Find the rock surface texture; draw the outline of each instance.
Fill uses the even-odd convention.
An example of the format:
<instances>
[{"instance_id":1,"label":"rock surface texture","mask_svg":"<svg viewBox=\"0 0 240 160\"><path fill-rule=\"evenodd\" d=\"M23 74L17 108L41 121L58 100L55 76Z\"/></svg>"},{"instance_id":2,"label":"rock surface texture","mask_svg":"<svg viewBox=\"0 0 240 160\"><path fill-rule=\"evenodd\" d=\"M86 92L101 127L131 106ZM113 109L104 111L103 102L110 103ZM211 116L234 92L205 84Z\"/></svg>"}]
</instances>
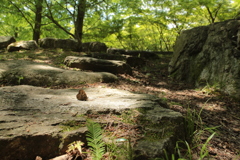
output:
<instances>
[{"instance_id":1,"label":"rock surface texture","mask_svg":"<svg viewBox=\"0 0 240 160\"><path fill-rule=\"evenodd\" d=\"M105 43L97 42L85 42L87 43L82 43L82 51L87 52L96 52L105 53L107 51L107 47Z\"/></svg>"},{"instance_id":2,"label":"rock surface texture","mask_svg":"<svg viewBox=\"0 0 240 160\"><path fill-rule=\"evenodd\" d=\"M78 140L85 142L85 138L86 127L83 126L71 131L64 130L62 127L70 122L75 122L84 124L86 120L83 115L94 113L109 114L111 113L119 115L125 111L130 111L136 109L142 110L139 113L139 124L145 131L144 137L138 140L137 146L133 149L142 157L146 157L151 158L164 156L163 149L167 149L171 153L174 149L176 139L184 137L183 124L183 118L181 114L162 107L164 105L159 98L144 94L136 94L126 91L107 88L90 88L84 89L89 99L88 101L79 101L75 98L79 90L73 89L66 89L56 90L30 86L26 85L8 86L0 88L0 152L1 160L7 160L16 159L27 160L34 159L37 155L42 157L43 159L52 158L60 154L64 154L67 145L72 142ZM105 122L104 119L99 119L102 123L109 123L109 120Z\"/></svg>"},{"instance_id":3,"label":"rock surface texture","mask_svg":"<svg viewBox=\"0 0 240 160\"><path fill-rule=\"evenodd\" d=\"M64 63L66 65L69 67L74 68L79 68L84 70L101 71L108 72L116 74L123 73L132 74L132 70L130 66L124 62L122 61L113 60L95 59L97 58L83 57L69 56L65 58Z\"/></svg>"},{"instance_id":4,"label":"rock surface texture","mask_svg":"<svg viewBox=\"0 0 240 160\"><path fill-rule=\"evenodd\" d=\"M201 86L207 84L218 87L222 91L235 97L240 98L240 30L240 20L233 19L222 22L215 23L207 26L203 26L194 28L189 30L183 31L177 39L174 48L174 52L173 56L169 65L169 72L173 79L184 81L192 84L196 86Z\"/></svg>"},{"instance_id":5,"label":"rock surface texture","mask_svg":"<svg viewBox=\"0 0 240 160\"><path fill-rule=\"evenodd\" d=\"M39 63L23 60L14 60L10 61L0 61L0 80L1 84L14 85L25 84L37 86L41 86L64 85L78 85L83 83L106 82L113 82L118 79L117 78L116 76L110 73L104 72L99 72L95 73L91 72L87 72L67 70L51 66L43 63Z\"/></svg>"},{"instance_id":6,"label":"rock surface texture","mask_svg":"<svg viewBox=\"0 0 240 160\"><path fill-rule=\"evenodd\" d=\"M28 41L21 41L12 43L7 46L7 51L10 52L22 50L33 50L38 49L38 45L35 40L30 40Z\"/></svg>"},{"instance_id":7,"label":"rock surface texture","mask_svg":"<svg viewBox=\"0 0 240 160\"><path fill-rule=\"evenodd\" d=\"M60 48L65 50L69 50L78 51L80 47L78 46L78 42L76 40L72 39L60 39L45 37L47 38L39 39L39 43L40 47L44 48L45 49L51 48L52 49Z\"/></svg>"}]
</instances>

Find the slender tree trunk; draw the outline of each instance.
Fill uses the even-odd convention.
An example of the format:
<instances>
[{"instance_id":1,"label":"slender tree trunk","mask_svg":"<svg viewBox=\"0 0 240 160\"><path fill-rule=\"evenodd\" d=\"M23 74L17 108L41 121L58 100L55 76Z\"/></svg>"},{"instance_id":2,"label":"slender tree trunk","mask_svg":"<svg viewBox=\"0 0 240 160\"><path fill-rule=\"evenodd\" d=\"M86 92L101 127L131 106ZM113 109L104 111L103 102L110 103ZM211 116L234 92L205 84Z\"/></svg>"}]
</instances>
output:
<instances>
[{"instance_id":1,"label":"slender tree trunk","mask_svg":"<svg viewBox=\"0 0 240 160\"><path fill-rule=\"evenodd\" d=\"M83 30L84 19L86 8L86 0L78 0L77 15L77 17L75 23L75 33L74 35L78 42L81 47L82 42L83 32Z\"/></svg>"},{"instance_id":2,"label":"slender tree trunk","mask_svg":"<svg viewBox=\"0 0 240 160\"><path fill-rule=\"evenodd\" d=\"M35 18L35 22L33 32L33 41L34 39L37 43L39 39L40 39L41 29L42 14L42 10L43 6L42 7L43 1L44 0L36 0L36 5L35 3L36 7Z\"/></svg>"},{"instance_id":3,"label":"slender tree trunk","mask_svg":"<svg viewBox=\"0 0 240 160\"><path fill-rule=\"evenodd\" d=\"M18 38L18 27L15 27L14 30L14 37L17 38Z\"/></svg>"}]
</instances>

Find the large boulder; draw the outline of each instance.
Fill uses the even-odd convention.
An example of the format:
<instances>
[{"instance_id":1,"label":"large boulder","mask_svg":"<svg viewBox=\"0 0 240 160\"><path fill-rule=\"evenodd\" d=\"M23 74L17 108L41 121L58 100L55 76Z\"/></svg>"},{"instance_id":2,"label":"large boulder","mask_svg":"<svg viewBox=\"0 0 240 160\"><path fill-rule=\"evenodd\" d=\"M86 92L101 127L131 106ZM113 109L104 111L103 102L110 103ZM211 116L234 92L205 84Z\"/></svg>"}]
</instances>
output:
<instances>
[{"instance_id":1,"label":"large boulder","mask_svg":"<svg viewBox=\"0 0 240 160\"><path fill-rule=\"evenodd\" d=\"M240 31L240 20L234 19L216 23L206 26L197 27L192 29L183 31L177 39L174 48L174 52L173 56L169 65L169 73L173 79L187 82L196 86L205 85L207 84L216 86L226 93L238 98L240 98Z\"/></svg>"},{"instance_id":2,"label":"large boulder","mask_svg":"<svg viewBox=\"0 0 240 160\"><path fill-rule=\"evenodd\" d=\"M112 48L108 48L107 51L108 54L125 54L126 51L123 49Z\"/></svg>"},{"instance_id":3,"label":"large boulder","mask_svg":"<svg viewBox=\"0 0 240 160\"><path fill-rule=\"evenodd\" d=\"M46 37L48 38L39 39L38 42L40 46L41 47L46 49L51 48L55 48L55 43L56 39L54 38Z\"/></svg>"},{"instance_id":4,"label":"large boulder","mask_svg":"<svg viewBox=\"0 0 240 160\"><path fill-rule=\"evenodd\" d=\"M68 85L77 85L85 83L106 82L113 82L118 79L117 78L116 76L110 73L106 72L99 72L95 73L78 71L67 70L59 68L42 63L38 63L29 61L21 60L13 60L11 61L1 61L0 64L0 83L3 84L12 85L25 84L37 86L45 86Z\"/></svg>"},{"instance_id":5,"label":"large boulder","mask_svg":"<svg viewBox=\"0 0 240 160\"><path fill-rule=\"evenodd\" d=\"M41 39L40 38L39 43L40 47L47 49L48 48L52 48L54 49L59 48L65 50L69 50L78 51L80 47L79 46L77 41L73 39L64 39L48 38L49 37Z\"/></svg>"},{"instance_id":6,"label":"large boulder","mask_svg":"<svg viewBox=\"0 0 240 160\"><path fill-rule=\"evenodd\" d=\"M56 39L55 42L55 48L60 48L64 50L66 50L79 51L79 47L80 49L78 42L76 40L72 39Z\"/></svg>"},{"instance_id":7,"label":"large boulder","mask_svg":"<svg viewBox=\"0 0 240 160\"><path fill-rule=\"evenodd\" d=\"M146 62L143 58L131 56L127 56L126 63L128 64L132 67L143 67L146 63Z\"/></svg>"},{"instance_id":8,"label":"large boulder","mask_svg":"<svg viewBox=\"0 0 240 160\"><path fill-rule=\"evenodd\" d=\"M75 68L79 68L84 70L101 71L108 72L116 74L120 74L124 73L128 74L132 74L132 70L130 66L124 62L123 61L109 60L98 59L89 57L81 57L71 56L67 56L64 61L64 65L65 63L68 67Z\"/></svg>"},{"instance_id":9,"label":"large boulder","mask_svg":"<svg viewBox=\"0 0 240 160\"><path fill-rule=\"evenodd\" d=\"M28 41L21 41L12 43L7 46L7 51L10 52L22 50L33 50L38 49L38 46L35 40L30 40Z\"/></svg>"},{"instance_id":10,"label":"large boulder","mask_svg":"<svg viewBox=\"0 0 240 160\"><path fill-rule=\"evenodd\" d=\"M73 89L59 89L59 90L23 85L18 86L8 86L0 88L0 152L1 160L13 160L17 159L26 160L33 160L36 156L40 156L44 159L49 159L65 153L67 145L75 141L81 141L86 142L86 138L85 134L87 130L85 126L86 119L90 117L97 117L94 119L107 128L107 126L116 127L117 136L130 139L133 146L132 150L136 153L136 159L144 159L165 158L164 150L171 154L174 152L175 143L179 139L184 139L184 121L183 116L179 113L162 107L166 105L162 100L157 97L145 94L137 94L122 90L107 88L86 88L84 89L89 98L89 101L80 101L75 97L79 90Z\"/></svg>"},{"instance_id":11,"label":"large boulder","mask_svg":"<svg viewBox=\"0 0 240 160\"><path fill-rule=\"evenodd\" d=\"M0 36L0 49L7 48L8 45L14 42L16 42L15 38L11 36Z\"/></svg>"},{"instance_id":12,"label":"large boulder","mask_svg":"<svg viewBox=\"0 0 240 160\"><path fill-rule=\"evenodd\" d=\"M97 42L85 42L87 43L82 43L82 51L87 52L93 52L106 53L107 49L107 47L105 43Z\"/></svg>"}]
</instances>

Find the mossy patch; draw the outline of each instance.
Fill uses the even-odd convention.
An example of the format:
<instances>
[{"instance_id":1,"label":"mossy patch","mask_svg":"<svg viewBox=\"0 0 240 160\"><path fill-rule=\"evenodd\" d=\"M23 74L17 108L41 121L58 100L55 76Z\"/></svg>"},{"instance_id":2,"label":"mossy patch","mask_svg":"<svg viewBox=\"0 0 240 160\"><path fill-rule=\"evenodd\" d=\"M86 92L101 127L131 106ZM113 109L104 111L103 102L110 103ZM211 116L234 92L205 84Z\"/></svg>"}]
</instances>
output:
<instances>
[{"instance_id":1,"label":"mossy patch","mask_svg":"<svg viewBox=\"0 0 240 160\"><path fill-rule=\"evenodd\" d=\"M168 118L164 118L164 117L158 120L155 120L150 117L155 116L153 115L148 115L149 113L147 112L151 110L154 108L136 108L138 109L127 110L129 111L125 111L118 117L121 117L123 123L126 123L135 125L140 126L142 134L143 139L151 141L154 141L163 139L169 137L174 134L176 126L175 121Z\"/></svg>"},{"instance_id":2,"label":"mossy patch","mask_svg":"<svg viewBox=\"0 0 240 160\"><path fill-rule=\"evenodd\" d=\"M86 126L86 122L84 121L80 121L70 120L72 121L68 121L61 123L61 127L63 132L66 131L71 131L77 129L81 127L85 127Z\"/></svg>"}]
</instances>

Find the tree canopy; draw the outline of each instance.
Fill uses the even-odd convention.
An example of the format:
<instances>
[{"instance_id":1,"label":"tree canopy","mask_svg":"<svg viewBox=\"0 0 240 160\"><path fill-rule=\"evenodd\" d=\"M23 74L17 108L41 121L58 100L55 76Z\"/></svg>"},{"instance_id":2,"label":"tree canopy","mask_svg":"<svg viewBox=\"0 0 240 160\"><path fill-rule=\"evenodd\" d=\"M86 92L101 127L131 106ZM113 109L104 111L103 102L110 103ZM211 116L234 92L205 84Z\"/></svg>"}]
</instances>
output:
<instances>
[{"instance_id":1,"label":"tree canopy","mask_svg":"<svg viewBox=\"0 0 240 160\"><path fill-rule=\"evenodd\" d=\"M198 26L206 25L232 18L236 18L239 14L240 4L240 0L153 0L63 0L1 0L2 2L0 7L1 11L0 18L0 35L5 36L9 35L14 37L18 40L28 40L32 39L37 40L44 37L65 38L73 38L80 42L99 41L104 42L110 47L123 48L137 50L148 50L171 51L175 40L182 30L189 29Z\"/></svg>"}]
</instances>

